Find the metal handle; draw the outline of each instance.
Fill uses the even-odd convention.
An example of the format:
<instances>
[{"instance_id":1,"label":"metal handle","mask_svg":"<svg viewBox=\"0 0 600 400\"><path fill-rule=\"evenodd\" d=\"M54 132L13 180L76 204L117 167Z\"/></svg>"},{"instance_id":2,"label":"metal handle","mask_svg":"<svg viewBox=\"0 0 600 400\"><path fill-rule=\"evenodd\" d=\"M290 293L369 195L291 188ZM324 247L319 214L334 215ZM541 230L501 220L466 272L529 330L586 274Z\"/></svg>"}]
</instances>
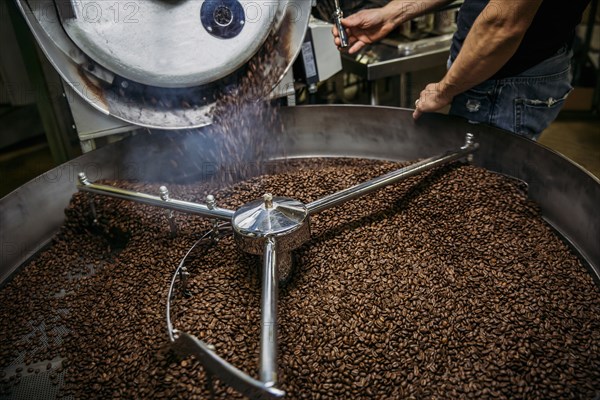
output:
<instances>
[{"instance_id":1,"label":"metal handle","mask_svg":"<svg viewBox=\"0 0 600 400\"><path fill-rule=\"evenodd\" d=\"M340 40L340 48L346 48L349 46L348 37L347 33L341 21L343 17L343 11L338 7L335 12L334 15L334 19L338 32L338 33Z\"/></svg>"}]
</instances>

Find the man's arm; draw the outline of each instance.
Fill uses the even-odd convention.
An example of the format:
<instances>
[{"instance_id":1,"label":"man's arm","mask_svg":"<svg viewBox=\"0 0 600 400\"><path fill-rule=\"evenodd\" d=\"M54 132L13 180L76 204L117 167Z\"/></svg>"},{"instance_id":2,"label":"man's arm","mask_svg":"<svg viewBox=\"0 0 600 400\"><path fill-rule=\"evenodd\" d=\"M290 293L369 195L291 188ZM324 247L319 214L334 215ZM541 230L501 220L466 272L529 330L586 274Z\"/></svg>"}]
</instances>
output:
<instances>
[{"instance_id":1,"label":"man's arm","mask_svg":"<svg viewBox=\"0 0 600 400\"><path fill-rule=\"evenodd\" d=\"M392 31L405 22L416 17L423 15L439 7L450 3L455 0L396 0L389 2L385 7L362 10L343 19L342 22L348 34L350 48L348 52L351 54L355 53L367 45L378 41L385 37ZM333 26L333 30L334 40L337 46L341 46L337 27Z\"/></svg>"},{"instance_id":2,"label":"man's arm","mask_svg":"<svg viewBox=\"0 0 600 400\"><path fill-rule=\"evenodd\" d=\"M383 8L392 19L396 27L403 23L415 18L429 13L443 6L451 3L456 0L393 0L388 3Z\"/></svg>"},{"instance_id":3,"label":"man's arm","mask_svg":"<svg viewBox=\"0 0 600 400\"><path fill-rule=\"evenodd\" d=\"M455 96L490 78L514 55L533 20L543 0L491 0L477 18L465 40L458 56L444 77L440 82L430 84L422 91L414 115L415 119L419 118L422 112L431 112L439 110L450 103Z\"/></svg>"}]
</instances>

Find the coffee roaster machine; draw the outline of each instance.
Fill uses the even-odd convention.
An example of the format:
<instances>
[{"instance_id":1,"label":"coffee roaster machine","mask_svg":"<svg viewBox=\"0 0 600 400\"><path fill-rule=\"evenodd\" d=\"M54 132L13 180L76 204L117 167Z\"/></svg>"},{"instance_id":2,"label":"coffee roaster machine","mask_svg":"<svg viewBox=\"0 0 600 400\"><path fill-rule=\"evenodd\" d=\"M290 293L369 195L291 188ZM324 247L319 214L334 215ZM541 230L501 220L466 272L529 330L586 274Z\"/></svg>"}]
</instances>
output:
<instances>
[{"instance_id":1,"label":"coffee roaster machine","mask_svg":"<svg viewBox=\"0 0 600 400\"><path fill-rule=\"evenodd\" d=\"M585 262L596 281L600 283L600 217L596 211L600 200L600 181L575 164L543 146L493 128L468 123L442 115L428 115L414 123L410 110L368 106L324 106L286 107L281 109L282 131L271 133L282 138L282 145L273 158L352 157L403 161L421 159L426 160L394 173L307 204L270 194L237 210L222 210L208 199L206 204L188 203L169 198L167 190L155 195L129 192L95 184L97 180L118 178L154 181L177 175L186 164L220 165L229 156L215 149L219 143L206 135L199 135L197 146L187 152L177 145L180 129L202 129L211 123L211 108L221 92L230 90L251 59L260 52L272 34L286 39L272 50L278 54L272 61L287 71L299 54L310 62L310 48L304 40L312 4L304 0L273 2L223 0L175 2L149 1L141 3L76 1L18 1L41 47L76 95L101 115L113 117L125 124L163 130L156 135L135 135L88 153L57 168L32 181L0 200L1 282L9 281L31 257L45 247L64 220L63 211L76 190L126 199L230 222L242 250L263 255L262 327L276 328L277 267L289 261L289 252L311 236L307 225L310 215L395 182L404 177L462 157L483 168L521 180L527 185L529 197L540 205L544 218L568 241ZM276 344L271 330L262 333L258 380L222 360L206 343L174 329L167 310L166 336L180 351L197 355L206 369L241 392L256 398L276 398L286 395L277 387ZM177 171L168 161L175 148L179 149ZM139 155L152 156L152 162L139 169ZM175 270L171 292L181 280L180 270ZM40 391L34 380L30 391ZM154 23L125 24L134 20Z\"/></svg>"},{"instance_id":2,"label":"coffee roaster machine","mask_svg":"<svg viewBox=\"0 0 600 400\"><path fill-rule=\"evenodd\" d=\"M311 17L311 8L316 0L268 1L205 1L195 0L179 2L159 1L138 2L126 1L31 0L17 2L40 47L63 79L65 92L71 108L76 129L84 152L95 148L97 139L118 135L140 129L178 130L195 128L211 124L210 112L219 95L233 89L244 74L251 58L257 56L264 44L279 36L278 46L270 50L277 55L270 57L271 68L279 75L270 95L275 99L287 99L289 104L294 104L294 94L298 81L309 86L320 80L325 80L341 70L341 58L331 39L331 24ZM295 78L291 67L300 52L299 77Z\"/></svg>"}]
</instances>

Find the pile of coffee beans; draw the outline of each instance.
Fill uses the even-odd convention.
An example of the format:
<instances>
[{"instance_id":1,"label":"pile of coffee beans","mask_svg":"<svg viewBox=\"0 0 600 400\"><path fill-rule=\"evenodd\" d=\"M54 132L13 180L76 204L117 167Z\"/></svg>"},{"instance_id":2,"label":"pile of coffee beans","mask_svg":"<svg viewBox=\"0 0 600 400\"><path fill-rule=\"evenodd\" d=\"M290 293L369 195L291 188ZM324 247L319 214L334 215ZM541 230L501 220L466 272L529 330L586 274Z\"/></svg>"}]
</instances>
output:
<instances>
[{"instance_id":1,"label":"pile of coffee beans","mask_svg":"<svg viewBox=\"0 0 600 400\"><path fill-rule=\"evenodd\" d=\"M312 239L295 252L295 271L279 293L279 385L290 399L493 398L593 398L600 395L600 290L585 266L544 220L520 183L479 168L458 163L416 176L363 198L322 212L311 218ZM65 224L52 243L0 290L0 364L2 393L10 398L28 374L49 374L60 398L209 398L203 366L193 357L180 357L170 349L164 313L170 281L180 260L210 226L210 222L195 216L175 213L178 234L172 238L164 209L78 192L67 209ZM172 315L174 326L215 346L218 355L257 378L260 323L260 258L240 252L229 235L217 243L198 247L188 259L190 297L176 296ZM235 209L267 192L308 202L400 167L396 163L366 160L320 160L287 162L276 166L277 172L227 186L213 193L221 207ZM170 185L171 197L201 202L207 194L208 184ZM110 182L116 186L155 194L160 184ZM217 399L242 398L216 379L214 389ZM90 200L95 204L96 221L91 213ZM10 365L24 365L18 373Z\"/></svg>"}]
</instances>

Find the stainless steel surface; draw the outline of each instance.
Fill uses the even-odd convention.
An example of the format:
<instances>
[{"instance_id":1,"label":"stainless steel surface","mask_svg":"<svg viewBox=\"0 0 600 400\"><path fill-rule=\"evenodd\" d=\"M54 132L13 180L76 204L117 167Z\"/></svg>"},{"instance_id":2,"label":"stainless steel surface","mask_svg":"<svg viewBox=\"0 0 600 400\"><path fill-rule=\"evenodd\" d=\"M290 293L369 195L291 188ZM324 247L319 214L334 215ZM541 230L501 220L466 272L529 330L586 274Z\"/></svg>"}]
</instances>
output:
<instances>
[{"instance_id":1,"label":"stainless steel surface","mask_svg":"<svg viewBox=\"0 0 600 400\"><path fill-rule=\"evenodd\" d=\"M85 192L112 197L150 205L177 211L194 214L209 218L216 218L221 220L230 221L234 214L233 211L216 207L210 208L206 204L188 202L169 198L168 195L165 199L161 193L161 196L154 196L147 194L118 188L105 185L100 185L89 182L84 174L80 172L78 189Z\"/></svg>"},{"instance_id":2,"label":"stainless steel surface","mask_svg":"<svg viewBox=\"0 0 600 400\"><path fill-rule=\"evenodd\" d=\"M253 238L277 237L286 235L298 229L305 221L307 217L307 213L306 206L297 200L280 197L274 197L270 194L266 194L262 200L257 200L241 207L235 213L232 221L235 232L243 236Z\"/></svg>"},{"instance_id":3,"label":"stainless steel surface","mask_svg":"<svg viewBox=\"0 0 600 400\"><path fill-rule=\"evenodd\" d=\"M252 254L262 255L269 237L277 238L278 252L281 263L289 259L285 254L297 248L310 238L310 232L307 209L305 205L297 200L267 195L264 199L251 202L239 208L234 214L232 222L236 240L242 250ZM287 266L280 263L281 269Z\"/></svg>"},{"instance_id":4,"label":"stainless steel surface","mask_svg":"<svg viewBox=\"0 0 600 400\"><path fill-rule=\"evenodd\" d=\"M389 185L396 183L402 180L428 170L460 159L473 153L480 145L471 141L472 137L468 135L466 144L460 150L435 157L431 157L408 166L389 173L371 180L343 190L307 204L308 214L313 214L344 203L352 199L360 197Z\"/></svg>"},{"instance_id":5,"label":"stainless steel surface","mask_svg":"<svg viewBox=\"0 0 600 400\"><path fill-rule=\"evenodd\" d=\"M446 64L449 54L449 43L439 42L439 47L422 42L421 47L428 49L420 53L416 52L409 54L405 54L405 48L399 49L398 45L392 46L384 44L378 44L370 46L357 55L353 56L345 54L342 55L342 62L344 70L355 74L370 81L398 75L404 73L414 72L437 66Z\"/></svg>"},{"instance_id":6,"label":"stainless steel surface","mask_svg":"<svg viewBox=\"0 0 600 400\"><path fill-rule=\"evenodd\" d=\"M273 51L272 66L283 71L274 84L283 78L298 54L307 28L312 2L305 0L289 0L281 2L263 2L245 1L247 15L243 33L232 39L218 39L207 33L201 33L200 8L205 1L193 0L173 2L156 1L132 2L107 2L47 0L16 0L38 43L53 65L73 91L98 111L138 126L166 129L179 129L205 126L211 122L210 112L215 100L244 67L235 61L248 60L247 49L259 49L267 39L262 38L266 24L270 21L269 35L281 38ZM134 11L139 23L125 23ZM213 44L214 40L226 43L227 51L223 51L223 45ZM167 21L169 29L156 29L157 24L163 26ZM200 35L204 39L194 43L194 34ZM195 29L186 30L195 18ZM240 58L228 51L242 51ZM142 32L154 30L162 36ZM200 57L201 61L194 65L193 57ZM55 7L55 2L60 3L68 7ZM263 5L268 11L262 16ZM67 14L59 15L58 8ZM225 72L236 66L235 71ZM145 45L139 47L138 40ZM129 30L136 34L128 35Z\"/></svg>"},{"instance_id":7,"label":"stainless steel surface","mask_svg":"<svg viewBox=\"0 0 600 400\"><path fill-rule=\"evenodd\" d=\"M220 232L219 223L217 219L213 219L212 224L212 236L211 236L214 241L218 240L218 237ZM217 208L216 200L214 196L212 195L207 195L206 198L206 203L209 209L213 210Z\"/></svg>"},{"instance_id":8,"label":"stainless steel surface","mask_svg":"<svg viewBox=\"0 0 600 400\"><path fill-rule=\"evenodd\" d=\"M218 3L207 1L166 2L162 1L112 2L89 0L67 0L74 12L67 15L59 14L61 24L69 37L79 49L109 71L124 78L147 85L165 87L185 87L202 85L220 79L236 70L247 62L263 44L273 26L279 24L290 1L238 0L220 2L229 9L241 9L244 16L243 21L230 21L240 25L241 31L235 38L226 39L214 35L200 23L206 7ZM209 16L212 20L214 9Z\"/></svg>"},{"instance_id":9,"label":"stainless steel surface","mask_svg":"<svg viewBox=\"0 0 600 400\"><path fill-rule=\"evenodd\" d=\"M170 232L171 237L175 237L177 233L177 226L174 219L174 214L173 210L166 210L166 216L169 224ZM170 197L169 192L166 186L161 186L159 189L160 197L162 201L166 202L170 201ZM208 208L212 210L210 204L207 204Z\"/></svg>"},{"instance_id":10,"label":"stainless steel surface","mask_svg":"<svg viewBox=\"0 0 600 400\"><path fill-rule=\"evenodd\" d=\"M268 387L272 387L276 385L278 380L277 365L277 329L278 331L277 318L278 285L277 262L277 247L275 238L269 237L266 241L264 250L262 274L261 317L260 368L259 375L262 382Z\"/></svg>"},{"instance_id":11,"label":"stainless steel surface","mask_svg":"<svg viewBox=\"0 0 600 400\"><path fill-rule=\"evenodd\" d=\"M353 74L367 81L371 96L370 105L386 104L409 108L418 92L427 83L438 80L443 76L449 55L452 33L418 40L394 39L384 39L379 43L368 46L353 56L342 52L342 64L345 71ZM386 78L391 79L391 84L386 82L386 87L391 86L390 92L393 98L398 98L394 102L390 102L386 97L385 91L382 91L378 81ZM422 82L422 87L416 82Z\"/></svg>"},{"instance_id":12,"label":"stainless steel surface","mask_svg":"<svg viewBox=\"0 0 600 400\"><path fill-rule=\"evenodd\" d=\"M398 49L400 54L406 56L414 54L423 54L429 51L433 51L441 49L449 49L452 41L453 34L451 33L429 38L406 42L386 42L385 44L394 46Z\"/></svg>"},{"instance_id":13,"label":"stainless steel surface","mask_svg":"<svg viewBox=\"0 0 600 400\"><path fill-rule=\"evenodd\" d=\"M591 271L597 279L600 275L600 247L597 242L600 235L600 214L596 211L600 200L600 181L579 167L558 154L538 144L509 133L481 125L471 125L459 119L441 115L425 115L417 122L413 121L410 110L380 107L356 106L316 106L281 109L285 129L281 154L291 158L310 157L355 157L404 161L418 159L442 152L463 142L466 131L474 133L480 146L474 157L474 163L489 170L517 178L527 183L529 197L539 205L545 219L564 237L569 240L591 267ZM78 171L84 171L95 180L108 179L136 179L144 181L162 180L181 175L181 170L169 166L168 160L172 152L182 148L181 143L191 144L188 134L179 136L171 134L134 137L89 153L56 168L37 178L0 200L0 241L2 248L0 255L0 282L4 282L31 256L48 243L64 219L63 211L76 189ZM227 162L214 156L215 139L205 135L199 135L193 139L196 146L189 146L188 153L180 156L180 165L207 165L212 170ZM207 171L201 175L209 179L213 176ZM149 163L142 161L149 158L157 161Z\"/></svg>"},{"instance_id":14,"label":"stainless steel surface","mask_svg":"<svg viewBox=\"0 0 600 400\"><path fill-rule=\"evenodd\" d=\"M308 216L310 212L315 213L367 194L416 174L459 159L471 154L478 146L473 140L473 134L467 134L465 145L458 151L441 156L431 158L364 183L341 191L311 203L307 206L296 200L285 198L274 198L271 193L264 194L263 199L246 204L236 211L231 219L234 232L242 250L255 254L261 254L256 247L260 243L265 243L262 251L263 261L262 276L260 354L259 373L260 379L266 387L274 387L278 382L277 363L277 312L279 269L290 271L292 259L290 252L309 239ZM172 200L166 187L161 185L159 200L164 203L156 204L156 199L147 194L131 192L116 188L95 186L89 182L84 173L79 173L80 189L120 198L168 208ZM170 339L177 344L178 336L171 323L171 299L174 294L173 289L177 277L184 296L188 295L187 286L188 273L184 264L190 253L198 243L196 243L180 263L172 280L167 303L167 325ZM196 204L204 211L217 212L214 196L207 196L207 206ZM230 371L225 370L228 365L221 362L215 372L216 377L223 379L229 377ZM218 225L201 239L218 234ZM195 351L204 351L201 342ZM186 202L186 208L191 209L194 204ZM170 218L172 235L175 231ZM239 372L245 380L250 379ZM177 210L185 210L180 205Z\"/></svg>"},{"instance_id":15,"label":"stainless steel surface","mask_svg":"<svg viewBox=\"0 0 600 400\"><path fill-rule=\"evenodd\" d=\"M338 0L335 0L335 11L333 17L338 31L338 35L340 40L340 48L347 48L349 45L348 36L345 28L342 23L343 13Z\"/></svg>"}]
</instances>

